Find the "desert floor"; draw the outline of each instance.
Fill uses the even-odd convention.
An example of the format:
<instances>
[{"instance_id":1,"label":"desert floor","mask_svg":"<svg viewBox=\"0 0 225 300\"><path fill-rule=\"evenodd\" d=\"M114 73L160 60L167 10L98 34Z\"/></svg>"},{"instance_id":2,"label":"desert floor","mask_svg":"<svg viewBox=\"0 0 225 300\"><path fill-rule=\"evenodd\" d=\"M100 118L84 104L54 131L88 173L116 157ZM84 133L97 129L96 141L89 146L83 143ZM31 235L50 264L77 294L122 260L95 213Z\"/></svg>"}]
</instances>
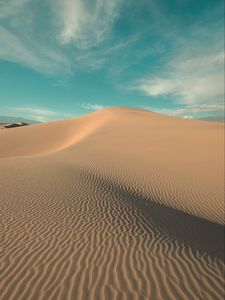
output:
<instances>
[{"instance_id":1,"label":"desert floor","mask_svg":"<svg viewBox=\"0 0 225 300\"><path fill-rule=\"evenodd\" d=\"M163 300L177 299L196 300L220 300L224 299L224 189L224 123L198 121L169 117L139 109L111 108L74 119L0 130L0 300L57 299L140 299Z\"/></svg>"}]
</instances>

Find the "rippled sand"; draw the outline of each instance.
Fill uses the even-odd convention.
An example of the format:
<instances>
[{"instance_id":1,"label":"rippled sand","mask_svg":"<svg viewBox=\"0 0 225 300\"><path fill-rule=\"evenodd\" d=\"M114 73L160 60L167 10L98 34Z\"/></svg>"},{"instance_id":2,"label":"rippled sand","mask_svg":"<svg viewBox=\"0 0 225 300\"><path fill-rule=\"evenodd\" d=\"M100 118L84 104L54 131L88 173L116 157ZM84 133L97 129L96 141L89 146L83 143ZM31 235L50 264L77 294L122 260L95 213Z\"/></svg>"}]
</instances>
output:
<instances>
[{"instance_id":1,"label":"rippled sand","mask_svg":"<svg viewBox=\"0 0 225 300\"><path fill-rule=\"evenodd\" d=\"M211 122L188 120L164 116L142 110L123 108L111 108L82 117L64 121L33 125L0 131L0 300L19 299L150 299L155 300L184 299L191 300L224 299L224 264L223 249L224 199L223 124Z\"/></svg>"}]
</instances>

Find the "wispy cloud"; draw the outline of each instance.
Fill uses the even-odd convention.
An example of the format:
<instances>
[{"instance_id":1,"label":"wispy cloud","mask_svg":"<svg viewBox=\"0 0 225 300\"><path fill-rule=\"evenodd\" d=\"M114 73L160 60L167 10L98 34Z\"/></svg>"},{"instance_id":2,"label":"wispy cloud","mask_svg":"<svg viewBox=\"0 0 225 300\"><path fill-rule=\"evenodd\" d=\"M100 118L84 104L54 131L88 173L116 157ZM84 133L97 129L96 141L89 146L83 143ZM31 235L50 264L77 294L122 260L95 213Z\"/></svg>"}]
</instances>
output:
<instances>
[{"instance_id":1,"label":"wispy cloud","mask_svg":"<svg viewBox=\"0 0 225 300\"><path fill-rule=\"evenodd\" d=\"M126 2L122 0L107 1L103 0L84 1L82 0L58 0L40 1L40 7L36 5L34 1L30 0L9 0L0 2L0 19L4 17L4 21L0 27L0 37L1 41L0 58L6 60L18 63L24 65L37 71L43 73L60 75L65 74L73 74L82 69L89 72L101 69L103 69L108 77L112 78L126 70L129 66L133 65L141 59L143 55L150 55L153 49L140 49L130 53L130 49L139 43L140 37L146 31L146 27L133 33L123 36L114 31L115 22L119 19L124 11ZM131 10L132 5L128 6ZM118 65L119 58L121 60Z\"/></svg>"},{"instance_id":2,"label":"wispy cloud","mask_svg":"<svg viewBox=\"0 0 225 300\"><path fill-rule=\"evenodd\" d=\"M224 118L224 105L223 103L219 103L217 104L193 104L187 105L184 107L176 109L174 108L161 108L157 109L152 107L147 107L149 106L142 107L145 109L157 112L168 115L181 117L186 118L195 118L208 117L213 115L215 118L222 119Z\"/></svg>"},{"instance_id":3,"label":"wispy cloud","mask_svg":"<svg viewBox=\"0 0 225 300\"><path fill-rule=\"evenodd\" d=\"M100 110L106 108L106 107L100 104L85 103L81 103L79 106L84 109L86 110L97 111L95 110Z\"/></svg>"},{"instance_id":4,"label":"wispy cloud","mask_svg":"<svg viewBox=\"0 0 225 300\"><path fill-rule=\"evenodd\" d=\"M31 0L10 0L6 1L1 1L0 4L0 18L3 18L14 15L14 14L18 14L18 12L24 5L30 1Z\"/></svg>"},{"instance_id":5,"label":"wispy cloud","mask_svg":"<svg viewBox=\"0 0 225 300\"><path fill-rule=\"evenodd\" d=\"M0 1L0 20L4 19L0 26L0 38L1 42L0 53L0 59L11 61L24 65L42 73L53 74L73 74L77 69L84 68L88 70L95 70L101 68L105 63L108 49L98 49L98 51L92 51L93 46L97 46L111 37L110 33L113 25L119 14L119 9L121 4L124 0L105 1L103 0L94 0L89 3L81 0L49 0L44 5L45 10L40 10L34 2L30 0L10 0L6 1ZM111 47L111 51L115 51L126 45L126 42ZM44 33L39 23L39 21L46 18Z\"/></svg>"},{"instance_id":6,"label":"wispy cloud","mask_svg":"<svg viewBox=\"0 0 225 300\"><path fill-rule=\"evenodd\" d=\"M62 54L60 52L43 45L39 45L36 41L31 42L30 40L22 37L18 37L13 33L3 27L0 26L0 38L1 42L0 53L0 58L6 60L11 61L22 64L34 69L43 73L53 74L59 72L63 70L68 72L71 68L70 63L66 57Z\"/></svg>"},{"instance_id":7,"label":"wispy cloud","mask_svg":"<svg viewBox=\"0 0 225 300\"><path fill-rule=\"evenodd\" d=\"M154 0L144 0L139 2L120 0L107 1L103 0L40 0L36 1L28 0L0 0L0 59L17 63L42 73L57 76L56 86L65 88L68 83L64 80L72 77L76 82L76 72L79 80L91 80L91 73L97 74L99 79L96 84L100 90L105 83L104 89L127 95L127 85L147 96L153 101L160 101L159 108L166 99L172 102L174 107L181 107L186 111L178 111L174 113L184 116L201 114L200 109L207 113L218 113L213 105L221 105L224 97L224 72L223 68L224 52L223 21L221 21L221 5L218 0L213 8L209 11L207 5L201 4L195 12L184 12L184 1L176 5L181 14L176 17L168 4ZM104 108L101 104L84 103L79 107L92 111ZM55 118L55 114L49 115L33 110L34 115L38 118L44 120ZM31 115L33 111L23 110ZM77 87L75 83L71 90Z\"/></svg>"},{"instance_id":8,"label":"wispy cloud","mask_svg":"<svg viewBox=\"0 0 225 300\"><path fill-rule=\"evenodd\" d=\"M43 107L33 106L26 105L28 106L12 107L5 107L5 110L9 116L20 117L20 116L27 119L35 120L41 122L47 122L62 119L66 119L76 117L76 115L72 113L62 112ZM79 106L84 109L88 111L95 111L100 110L107 107L100 104L84 103L80 103Z\"/></svg>"},{"instance_id":9,"label":"wispy cloud","mask_svg":"<svg viewBox=\"0 0 225 300\"><path fill-rule=\"evenodd\" d=\"M27 106L24 106L22 107L7 107L7 110L11 116L16 116L19 114L26 118L39 121L40 122L46 122L55 120L60 119L64 119L68 118L75 117L73 114L69 113L63 113L45 108L43 107Z\"/></svg>"},{"instance_id":10,"label":"wispy cloud","mask_svg":"<svg viewBox=\"0 0 225 300\"><path fill-rule=\"evenodd\" d=\"M140 81L137 88L141 90L150 96L172 95L176 98L178 102L187 104L194 103L199 103L207 101L222 101L224 89L223 70L224 52L214 51L216 52L206 55L199 55L192 57L183 58L183 60L179 60L173 59L168 65L166 69L159 74L155 74L154 77L147 78Z\"/></svg>"},{"instance_id":11,"label":"wispy cloud","mask_svg":"<svg viewBox=\"0 0 225 300\"><path fill-rule=\"evenodd\" d=\"M113 23L118 14L118 6L121 1L119 0L110 1L100 0L94 0L90 3L80 0L57 0L52 3L56 18L55 22L56 22L58 32L58 39L61 44L67 44L73 41L78 48L87 48L96 45L104 39L108 31L110 30Z\"/></svg>"},{"instance_id":12,"label":"wispy cloud","mask_svg":"<svg viewBox=\"0 0 225 300\"><path fill-rule=\"evenodd\" d=\"M217 20L213 23L208 21L203 18L200 23L193 24L189 29L185 36L178 35L170 36L174 47L172 53L163 56L160 67L142 78L136 81L134 89L141 91L151 99L156 101L162 97L165 99L184 106L184 110L175 111L175 114L190 114L195 115L203 113L216 113L223 107L224 95L224 56L223 33L223 22ZM204 23L208 24L207 28Z\"/></svg>"},{"instance_id":13,"label":"wispy cloud","mask_svg":"<svg viewBox=\"0 0 225 300\"><path fill-rule=\"evenodd\" d=\"M223 113L224 109L224 105L223 103L220 103L216 104L198 104L188 105L184 108L177 109L175 112L180 115L189 114L209 113L214 113L219 115L219 114Z\"/></svg>"}]
</instances>

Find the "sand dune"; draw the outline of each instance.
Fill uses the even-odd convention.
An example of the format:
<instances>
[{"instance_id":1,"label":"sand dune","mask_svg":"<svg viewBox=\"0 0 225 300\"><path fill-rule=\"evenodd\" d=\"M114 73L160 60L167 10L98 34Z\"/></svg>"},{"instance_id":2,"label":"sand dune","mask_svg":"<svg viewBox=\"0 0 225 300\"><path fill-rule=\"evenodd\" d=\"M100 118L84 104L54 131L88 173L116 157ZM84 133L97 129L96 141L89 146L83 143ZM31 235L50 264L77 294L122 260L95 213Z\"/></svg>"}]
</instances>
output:
<instances>
[{"instance_id":1,"label":"sand dune","mask_svg":"<svg viewBox=\"0 0 225 300\"><path fill-rule=\"evenodd\" d=\"M155 300L166 299L224 299L224 263L223 250L224 198L223 123L188 120L165 116L143 110L123 108L112 108L74 119L57 122L33 125L0 131L0 240L0 299L150 299Z\"/></svg>"},{"instance_id":2,"label":"sand dune","mask_svg":"<svg viewBox=\"0 0 225 300\"><path fill-rule=\"evenodd\" d=\"M22 122L4 123L6 122L1 123L0 121L0 130L3 129L13 128L18 127L29 125L29 124Z\"/></svg>"}]
</instances>

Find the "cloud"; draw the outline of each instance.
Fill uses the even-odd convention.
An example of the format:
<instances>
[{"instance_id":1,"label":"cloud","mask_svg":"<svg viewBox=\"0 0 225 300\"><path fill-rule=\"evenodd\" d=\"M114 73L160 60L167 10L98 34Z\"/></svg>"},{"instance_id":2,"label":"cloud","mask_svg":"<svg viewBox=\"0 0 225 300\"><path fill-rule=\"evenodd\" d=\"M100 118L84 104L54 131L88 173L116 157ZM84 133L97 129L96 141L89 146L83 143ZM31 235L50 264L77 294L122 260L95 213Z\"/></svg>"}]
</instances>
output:
<instances>
[{"instance_id":1,"label":"cloud","mask_svg":"<svg viewBox=\"0 0 225 300\"><path fill-rule=\"evenodd\" d=\"M184 115L186 116L183 116L183 118L188 119L192 119L192 116L188 115Z\"/></svg>"},{"instance_id":2,"label":"cloud","mask_svg":"<svg viewBox=\"0 0 225 300\"><path fill-rule=\"evenodd\" d=\"M184 108L177 109L175 112L180 115L183 114L190 114L207 113L212 113L220 114L224 112L224 103L220 103L216 104L199 104L189 105Z\"/></svg>"},{"instance_id":3,"label":"cloud","mask_svg":"<svg viewBox=\"0 0 225 300\"><path fill-rule=\"evenodd\" d=\"M224 118L224 112L225 106L224 108L224 103L210 104L206 103L208 104L193 104L187 105L184 107L176 109L174 108L161 108L143 107L145 109L153 111L162 113L163 114L181 117L186 118L198 118L212 116L212 114L215 118L222 119Z\"/></svg>"},{"instance_id":4,"label":"cloud","mask_svg":"<svg viewBox=\"0 0 225 300\"><path fill-rule=\"evenodd\" d=\"M0 53L0 59L17 63L24 65L39 72L52 75L65 74L70 75L80 69L85 69L89 71L102 68L106 61L107 52L104 47L97 51L92 47L99 45L103 40L111 38L109 34L116 19L119 14L119 7L123 0L108 1L100 0L95 0L89 3L81 0L49 0L45 2L40 1L40 7L30 0L14 0L0 1L0 38L1 42Z\"/></svg>"},{"instance_id":5,"label":"cloud","mask_svg":"<svg viewBox=\"0 0 225 300\"><path fill-rule=\"evenodd\" d=\"M55 23L57 27L58 33L58 41L63 45L68 44L72 42L79 48L88 48L94 46L98 44L105 38L107 34L110 30L113 23L118 15L118 8L121 1L119 0L110 1L100 0L93 0L90 5L86 2L81 0L57 0L52 2L52 7L54 12L55 18Z\"/></svg>"},{"instance_id":6,"label":"cloud","mask_svg":"<svg viewBox=\"0 0 225 300\"><path fill-rule=\"evenodd\" d=\"M28 105L29 106L11 107L5 107L5 111L8 115L16 117L21 116L27 119L36 120L40 122L47 122L62 119L72 118L76 116L75 115L71 113L61 112L53 110L48 108ZM100 104L84 103L80 103L79 106L85 110L94 111L100 110L106 108L106 107Z\"/></svg>"},{"instance_id":7,"label":"cloud","mask_svg":"<svg viewBox=\"0 0 225 300\"><path fill-rule=\"evenodd\" d=\"M80 103L82 104L78 105L84 109L89 110L95 110L93 111L100 110L106 108L106 107L100 104L84 103Z\"/></svg>"},{"instance_id":8,"label":"cloud","mask_svg":"<svg viewBox=\"0 0 225 300\"><path fill-rule=\"evenodd\" d=\"M18 14L18 11L22 9L24 5L30 1L31 0L9 0L5 1L1 1L0 4L0 18L3 18L17 14Z\"/></svg>"},{"instance_id":9,"label":"cloud","mask_svg":"<svg viewBox=\"0 0 225 300\"><path fill-rule=\"evenodd\" d=\"M51 42L51 27L46 28L45 32L40 33L37 26L40 15L40 12L34 2L30 0L9 0L7 1L0 1L0 38L1 42L0 53L0 59L17 63L24 65L39 72L47 74L66 73L70 73L72 66L70 61L58 47Z\"/></svg>"},{"instance_id":10,"label":"cloud","mask_svg":"<svg viewBox=\"0 0 225 300\"><path fill-rule=\"evenodd\" d=\"M184 107L183 110L171 112L177 114L195 116L208 113L211 114L217 114L223 105L224 97L224 48L223 25L223 21L219 20L213 20L208 17L202 16L201 21L192 24L183 35L177 32L170 35L170 39L172 50L163 56L158 67L149 72L146 76L136 81L134 85L134 89L138 90L149 97L152 101L160 99L165 99L172 104L177 104Z\"/></svg>"},{"instance_id":11,"label":"cloud","mask_svg":"<svg viewBox=\"0 0 225 300\"><path fill-rule=\"evenodd\" d=\"M142 35L146 28L138 30L128 34L119 33L115 30L114 25L127 8L132 9L133 4L125 5L125 0L116 0L112 1L98 0L89 1L85 0L50 0L46 1L38 0L38 6L36 1L28 0L14 0L0 1L0 18L4 16L4 19L0 26L0 38L1 42L0 53L0 59L9 61L21 64L44 74L61 76L73 74L82 70L89 72L101 69L111 78L115 78L119 73L119 75L130 66L138 63L140 52L151 54L143 48L130 50L138 44ZM123 51L126 47L127 51Z\"/></svg>"},{"instance_id":12,"label":"cloud","mask_svg":"<svg viewBox=\"0 0 225 300\"><path fill-rule=\"evenodd\" d=\"M223 68L224 56L224 52L220 51L216 51L207 55L199 55L192 57L183 58L182 60L178 60L174 59L168 63L167 68L160 73L147 79L140 80L137 88L150 96L162 96L166 95L170 96L174 96L177 102L186 104L216 101L222 101L224 92L224 72Z\"/></svg>"},{"instance_id":13,"label":"cloud","mask_svg":"<svg viewBox=\"0 0 225 300\"><path fill-rule=\"evenodd\" d=\"M70 113L63 113L52 110L46 108L33 106L26 106L22 107L7 107L7 110L11 113L9 114L13 116L20 114L22 114L23 117L26 118L43 122L53 121L59 119L64 119L73 117L75 116Z\"/></svg>"},{"instance_id":14,"label":"cloud","mask_svg":"<svg viewBox=\"0 0 225 300\"><path fill-rule=\"evenodd\" d=\"M49 74L53 74L64 70L65 71L70 72L69 70L71 69L70 62L60 52L50 48L43 45L40 45L36 42L31 42L22 37L18 38L17 36L6 29L0 26L0 38L1 42L0 53L0 58L6 60L14 62L25 65L38 71Z\"/></svg>"}]
</instances>

